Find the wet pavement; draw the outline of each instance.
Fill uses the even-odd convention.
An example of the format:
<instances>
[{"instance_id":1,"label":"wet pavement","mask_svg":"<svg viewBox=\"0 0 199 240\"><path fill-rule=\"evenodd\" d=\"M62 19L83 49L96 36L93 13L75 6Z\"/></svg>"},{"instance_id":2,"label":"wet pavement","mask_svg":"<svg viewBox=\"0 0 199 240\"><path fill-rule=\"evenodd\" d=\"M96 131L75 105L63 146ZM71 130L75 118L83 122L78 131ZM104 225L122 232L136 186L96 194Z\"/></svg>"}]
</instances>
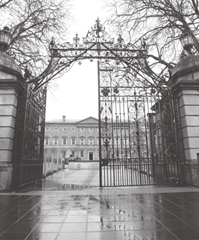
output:
<instances>
[{"instance_id":1,"label":"wet pavement","mask_svg":"<svg viewBox=\"0 0 199 240\"><path fill-rule=\"evenodd\" d=\"M199 188L193 187L170 187L158 186L111 188L106 188L100 189L98 186L98 172L85 172L76 171L72 173L65 170L51 176L44 181L19 192L5 193L0 193L0 240L60 240L148 240L162 240L183 239L194 240L199 239Z\"/></svg>"},{"instance_id":2,"label":"wet pavement","mask_svg":"<svg viewBox=\"0 0 199 240\"><path fill-rule=\"evenodd\" d=\"M57 173L55 173L47 178L43 181L42 182L30 187L31 188L25 188L24 191L35 191L40 190L44 191L63 190L78 190L97 187L99 186L99 170L94 169L92 170L72 170L64 169L66 170L62 170Z\"/></svg>"}]
</instances>

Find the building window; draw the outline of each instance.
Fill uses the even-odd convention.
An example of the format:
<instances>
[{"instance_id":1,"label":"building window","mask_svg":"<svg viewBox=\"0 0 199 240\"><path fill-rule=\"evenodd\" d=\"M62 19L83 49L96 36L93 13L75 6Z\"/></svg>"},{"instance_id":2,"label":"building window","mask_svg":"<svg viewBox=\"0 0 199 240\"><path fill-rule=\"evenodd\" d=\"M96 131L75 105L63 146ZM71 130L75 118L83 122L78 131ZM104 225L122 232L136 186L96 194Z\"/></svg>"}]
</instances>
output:
<instances>
[{"instance_id":1,"label":"building window","mask_svg":"<svg viewBox=\"0 0 199 240\"><path fill-rule=\"evenodd\" d=\"M67 130L67 128L63 128L63 131L66 132Z\"/></svg>"},{"instance_id":2,"label":"building window","mask_svg":"<svg viewBox=\"0 0 199 240\"><path fill-rule=\"evenodd\" d=\"M89 132L93 132L93 128L89 128Z\"/></svg>"},{"instance_id":3,"label":"building window","mask_svg":"<svg viewBox=\"0 0 199 240\"><path fill-rule=\"evenodd\" d=\"M55 126L54 131L57 132L58 130L57 126L56 128Z\"/></svg>"},{"instance_id":4,"label":"building window","mask_svg":"<svg viewBox=\"0 0 199 240\"><path fill-rule=\"evenodd\" d=\"M49 145L49 137L45 137L45 145Z\"/></svg>"},{"instance_id":5,"label":"building window","mask_svg":"<svg viewBox=\"0 0 199 240\"><path fill-rule=\"evenodd\" d=\"M89 146L90 145L94 145L94 138L89 138L88 141Z\"/></svg>"},{"instance_id":6,"label":"building window","mask_svg":"<svg viewBox=\"0 0 199 240\"><path fill-rule=\"evenodd\" d=\"M80 132L84 132L85 130L85 128L80 128Z\"/></svg>"},{"instance_id":7,"label":"building window","mask_svg":"<svg viewBox=\"0 0 199 240\"><path fill-rule=\"evenodd\" d=\"M67 139L68 138L64 137L62 139L62 145L67 145Z\"/></svg>"},{"instance_id":8,"label":"building window","mask_svg":"<svg viewBox=\"0 0 199 240\"><path fill-rule=\"evenodd\" d=\"M76 143L76 138L71 138L71 145L75 145Z\"/></svg>"},{"instance_id":9,"label":"building window","mask_svg":"<svg viewBox=\"0 0 199 240\"><path fill-rule=\"evenodd\" d=\"M49 128L47 126L45 129L46 132L49 132Z\"/></svg>"},{"instance_id":10,"label":"building window","mask_svg":"<svg viewBox=\"0 0 199 240\"><path fill-rule=\"evenodd\" d=\"M80 138L80 145L85 145L85 138Z\"/></svg>"},{"instance_id":11,"label":"building window","mask_svg":"<svg viewBox=\"0 0 199 240\"><path fill-rule=\"evenodd\" d=\"M82 159L84 156L84 151L82 149L81 154Z\"/></svg>"},{"instance_id":12,"label":"building window","mask_svg":"<svg viewBox=\"0 0 199 240\"><path fill-rule=\"evenodd\" d=\"M75 151L71 151L71 157L75 157Z\"/></svg>"},{"instance_id":13,"label":"building window","mask_svg":"<svg viewBox=\"0 0 199 240\"><path fill-rule=\"evenodd\" d=\"M59 138L55 137L53 139L53 145L58 145L58 139Z\"/></svg>"},{"instance_id":14,"label":"building window","mask_svg":"<svg viewBox=\"0 0 199 240\"><path fill-rule=\"evenodd\" d=\"M71 131L72 129L72 132L74 132L76 131L76 128L72 127Z\"/></svg>"}]
</instances>

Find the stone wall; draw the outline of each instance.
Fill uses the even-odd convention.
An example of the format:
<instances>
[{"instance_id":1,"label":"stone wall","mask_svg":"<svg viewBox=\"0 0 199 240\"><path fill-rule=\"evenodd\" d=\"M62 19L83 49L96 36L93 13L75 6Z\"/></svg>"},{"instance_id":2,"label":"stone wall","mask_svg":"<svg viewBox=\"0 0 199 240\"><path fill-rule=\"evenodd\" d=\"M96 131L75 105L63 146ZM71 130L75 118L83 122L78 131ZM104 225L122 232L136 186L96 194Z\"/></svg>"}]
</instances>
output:
<instances>
[{"instance_id":1,"label":"stone wall","mask_svg":"<svg viewBox=\"0 0 199 240\"><path fill-rule=\"evenodd\" d=\"M22 81L23 79L19 68L12 58L5 54L0 52L0 191L10 190L12 182L13 162L12 163L13 151L13 146L16 120L18 99L18 93L22 87Z\"/></svg>"},{"instance_id":2,"label":"stone wall","mask_svg":"<svg viewBox=\"0 0 199 240\"><path fill-rule=\"evenodd\" d=\"M174 95L178 98L180 118L181 122L182 135L185 160L184 177L185 183L199 185L199 171L198 159L197 155L199 152L199 56L190 55L186 57L181 59L179 63L173 70L173 74L172 78L173 88Z\"/></svg>"}]
</instances>

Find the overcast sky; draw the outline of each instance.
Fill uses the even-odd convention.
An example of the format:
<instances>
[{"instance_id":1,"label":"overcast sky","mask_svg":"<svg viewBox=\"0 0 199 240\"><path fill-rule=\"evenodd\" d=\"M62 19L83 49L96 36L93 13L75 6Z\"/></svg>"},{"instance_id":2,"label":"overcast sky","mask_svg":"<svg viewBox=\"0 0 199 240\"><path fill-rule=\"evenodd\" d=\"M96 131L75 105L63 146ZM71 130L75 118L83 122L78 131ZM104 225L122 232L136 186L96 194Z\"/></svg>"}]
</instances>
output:
<instances>
[{"instance_id":1,"label":"overcast sky","mask_svg":"<svg viewBox=\"0 0 199 240\"><path fill-rule=\"evenodd\" d=\"M67 119L83 119L92 116L98 118L98 96L97 73L97 61L92 62L84 60L81 65L77 63L62 77L54 82L56 86L52 89L48 91L47 100L46 120L59 119L64 115L65 115ZM70 42L77 32L80 38L85 37L88 30L95 24L95 20L99 17L102 23L105 19L104 11L102 9L103 0L73 0L73 10L72 14L75 20L74 24L69 27L69 38Z\"/></svg>"}]
</instances>

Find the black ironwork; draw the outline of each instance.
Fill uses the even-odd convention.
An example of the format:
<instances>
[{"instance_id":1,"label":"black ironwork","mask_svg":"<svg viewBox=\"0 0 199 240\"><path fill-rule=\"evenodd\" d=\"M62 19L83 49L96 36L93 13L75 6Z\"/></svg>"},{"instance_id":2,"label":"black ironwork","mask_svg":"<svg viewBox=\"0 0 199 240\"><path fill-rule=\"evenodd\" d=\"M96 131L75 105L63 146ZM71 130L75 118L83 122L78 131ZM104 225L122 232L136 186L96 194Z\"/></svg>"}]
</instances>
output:
<instances>
[{"instance_id":1,"label":"black ironwork","mask_svg":"<svg viewBox=\"0 0 199 240\"><path fill-rule=\"evenodd\" d=\"M24 91L20 94L19 98L17 114L15 133L14 149L13 160L13 187L15 188L35 182L43 178L43 164L44 142L45 113L46 103L46 87L41 88L35 92L33 90L33 86L29 85L24 87Z\"/></svg>"},{"instance_id":2,"label":"black ironwork","mask_svg":"<svg viewBox=\"0 0 199 240\"><path fill-rule=\"evenodd\" d=\"M177 101L173 97L170 91L169 87L161 90L152 88L148 83L139 81L131 76L131 80L127 73L120 76L120 72L125 70L122 65L122 68L116 67L101 61L99 65L100 93L100 135L101 141L100 146L101 156L100 154L101 168L101 186L122 186L168 184L177 184L182 183L183 178L181 169L183 165L182 140L181 142L179 120L176 112L177 106Z\"/></svg>"},{"instance_id":3,"label":"black ironwork","mask_svg":"<svg viewBox=\"0 0 199 240\"><path fill-rule=\"evenodd\" d=\"M156 79L152 82L146 78L141 80L136 77L139 72L138 65L146 66L147 46L146 42L143 40L138 48L129 42L127 45L120 34L116 41L105 31L98 18L95 23L81 43L78 33L73 39L73 43L58 44L53 38L49 46L54 62L54 66L59 65L58 69L60 72L60 66L67 69L73 62L80 62L85 59L98 59L99 111L99 147L100 169L100 186L148 185L149 184L166 184L181 181L181 166L183 165L184 157L182 153L182 145L180 135L180 131L179 120L175 111L177 102L173 97L170 91L170 87L166 82L162 83Z\"/></svg>"},{"instance_id":4,"label":"black ironwork","mask_svg":"<svg viewBox=\"0 0 199 240\"><path fill-rule=\"evenodd\" d=\"M125 42L121 35L115 40L106 32L99 19L97 19L95 24L83 39L82 42L77 33L73 40L72 44L69 42L58 44L54 38L51 39L49 46L50 53L52 58L51 65L49 68L49 75L52 70L53 76L64 73L64 70L68 70L72 63L77 62L81 63L82 60L87 59L91 61L95 59L99 60L102 59L110 59L117 60L117 62L123 61L129 64L134 64L135 59L137 60L142 59L144 55L147 51L146 44L140 43L141 44L137 47L133 44ZM51 78L50 74L48 77Z\"/></svg>"},{"instance_id":5,"label":"black ironwork","mask_svg":"<svg viewBox=\"0 0 199 240\"><path fill-rule=\"evenodd\" d=\"M160 184L166 184L181 181L183 159L179 120L175 114L177 101L171 95L169 86L157 82L154 84L146 80L139 80L136 75L135 66L147 63L145 58L147 51L146 43L142 41L140 46L138 47L130 43L126 44L121 34L115 42L105 30L98 19L81 43L77 33L72 43L57 44L54 38L51 41L49 47L52 58L49 71L56 75L63 72L67 69L75 62L80 62L85 59L97 59L98 63L99 107L99 141L100 175L100 186L112 186ZM20 162L15 161L16 177L19 186L37 180L42 177L44 124L45 116L45 94L46 90L41 88L37 93L33 92L31 88L28 87L25 100L22 97L22 103L18 112L24 112L25 108L25 115L18 115L18 124L19 134L16 134L16 143L20 143L17 155Z\"/></svg>"}]
</instances>

